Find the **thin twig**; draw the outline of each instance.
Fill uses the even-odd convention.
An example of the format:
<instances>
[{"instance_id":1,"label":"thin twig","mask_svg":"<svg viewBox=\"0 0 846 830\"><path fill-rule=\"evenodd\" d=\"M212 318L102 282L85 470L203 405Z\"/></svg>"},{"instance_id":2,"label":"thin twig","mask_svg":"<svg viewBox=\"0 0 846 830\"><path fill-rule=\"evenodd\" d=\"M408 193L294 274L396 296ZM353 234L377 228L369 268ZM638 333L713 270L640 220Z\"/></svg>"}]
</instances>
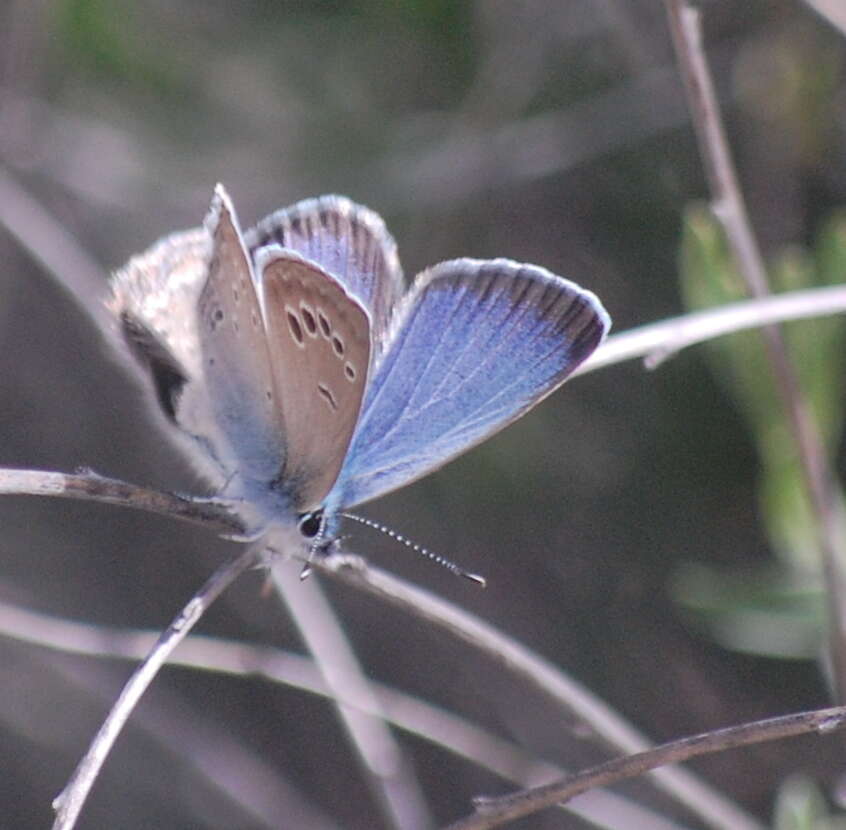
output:
<instances>
[{"instance_id":1,"label":"thin twig","mask_svg":"<svg viewBox=\"0 0 846 830\"><path fill-rule=\"evenodd\" d=\"M560 670L537 657L523 646L480 620L424 591L407 585L396 578L372 568L356 569L342 566L349 562L343 556L315 560L314 567L334 573L342 580L400 606L408 613L435 623L506 663L576 716L592 727L596 734L617 751L630 752L640 751L649 745L646 739L589 692L564 675ZM738 830L758 827L754 822L714 792L683 771L669 770L659 772L659 785L695 812L706 817L713 825ZM22 492L3 487L3 481L25 480L28 484L23 492L36 492L42 495L67 496L66 477L60 474L31 471L0 470L0 493ZM108 491L109 480L94 476L97 486L94 492L86 486L85 477L75 476L82 479L75 491L81 498L120 504L124 487L133 500L125 505L136 508L154 504L155 500L135 498L137 489L116 481L116 490ZM177 499L174 503L179 512L175 517L203 524L200 514L190 514L182 500ZM59 482L54 486L36 487L33 483L41 475L48 483ZM216 528L220 517L214 514L209 521Z\"/></svg>"},{"instance_id":2,"label":"thin twig","mask_svg":"<svg viewBox=\"0 0 846 830\"><path fill-rule=\"evenodd\" d=\"M57 284L65 288L76 304L78 309L90 319L102 335L111 340L113 327L105 308L99 300L104 296L106 288L106 272L67 230L4 169L0 167L0 223L18 242L53 278Z\"/></svg>"},{"instance_id":3,"label":"thin twig","mask_svg":"<svg viewBox=\"0 0 846 830\"><path fill-rule=\"evenodd\" d=\"M810 733L826 734L843 728L846 724L846 706L795 714L745 724L685 738L656 747L644 752L612 760L555 783L515 793L505 797L476 800L477 814L449 825L445 830L486 830L568 800L593 787L606 786L635 777L668 764L674 764L702 755L711 754L729 749Z\"/></svg>"},{"instance_id":4,"label":"thin twig","mask_svg":"<svg viewBox=\"0 0 846 830\"><path fill-rule=\"evenodd\" d=\"M29 495L65 498L109 504L148 512L193 523L226 538L242 538L246 531L243 521L229 509L224 501L179 495L150 489L87 471L70 474L46 471L0 468L0 495Z\"/></svg>"},{"instance_id":5,"label":"thin twig","mask_svg":"<svg viewBox=\"0 0 846 830\"><path fill-rule=\"evenodd\" d=\"M257 562L258 548L250 546L217 569L161 635L153 649L132 675L98 731L87 752L78 765L68 784L54 802L56 814L53 830L72 830L103 764L133 709L166 660L216 598L243 572Z\"/></svg>"},{"instance_id":6,"label":"thin twig","mask_svg":"<svg viewBox=\"0 0 846 830\"><path fill-rule=\"evenodd\" d=\"M399 729L494 773L504 780L526 787L555 780L567 774L560 766L532 756L516 744L498 737L461 717L382 683L370 681L370 689L376 698L377 708L361 710L383 718ZM324 697L332 697L332 692L312 659L274 647L192 633L168 659L168 665L247 678L258 678ZM143 659L156 642L159 633L148 630L117 628L68 620L0 601L0 635L43 648L65 653L112 659L135 660ZM667 818L612 792L594 790L568 806L568 810L594 823L601 822L610 827L626 828L647 826L652 830L678 830L678 825ZM160 721L145 725L143 713L136 725L160 737ZM366 706L367 700L344 699L339 702L350 708ZM96 694L100 687L90 683L85 689ZM214 769L208 776L221 786ZM73 678L79 674L58 669Z\"/></svg>"},{"instance_id":7,"label":"thin twig","mask_svg":"<svg viewBox=\"0 0 846 830\"><path fill-rule=\"evenodd\" d=\"M334 700L338 715L361 762L363 777L368 783L382 814L386 825L399 828L430 827L433 823L424 797L406 754L393 735L380 708L378 699L317 579L302 581L300 562L282 562L275 564L271 571L273 583L284 601Z\"/></svg>"},{"instance_id":8,"label":"thin twig","mask_svg":"<svg viewBox=\"0 0 846 830\"><path fill-rule=\"evenodd\" d=\"M712 209L724 228L730 249L752 296L761 300L770 294L765 264L752 229L733 163L703 47L699 13L684 0L665 0L673 39L712 195ZM763 327L766 351L773 371L776 389L787 416L812 509L815 514L827 585L829 644L836 698L843 701L846 691L846 552L840 538L834 485L823 445L798 382L780 330L776 325Z\"/></svg>"},{"instance_id":9,"label":"thin twig","mask_svg":"<svg viewBox=\"0 0 846 830\"><path fill-rule=\"evenodd\" d=\"M154 491L90 473L72 475L35 471L0 470L0 494L21 493L75 498L131 507L198 523L230 537L245 533L239 519L220 502L192 499ZM390 732L374 713L377 704L371 703L371 711L339 709L355 748L364 761L364 772L396 827L431 825L423 798L410 771L410 765ZM367 681L344 637L328 603L320 597L317 582L303 585L296 575L291 583L284 562L273 569L273 576L304 638L321 666L333 692L339 700L345 698L363 699L368 697Z\"/></svg>"},{"instance_id":10,"label":"thin twig","mask_svg":"<svg viewBox=\"0 0 846 830\"><path fill-rule=\"evenodd\" d=\"M820 16L826 20L842 34L846 36L846 7L841 0L805 0L806 4L816 11Z\"/></svg>"},{"instance_id":11,"label":"thin twig","mask_svg":"<svg viewBox=\"0 0 846 830\"><path fill-rule=\"evenodd\" d=\"M750 300L724 305L717 308L687 314L634 328L612 336L575 372L575 376L628 360L645 357L647 368L654 368L683 349L722 336L772 323L826 316L846 312L846 284L784 293L761 299Z\"/></svg>"},{"instance_id":12,"label":"thin twig","mask_svg":"<svg viewBox=\"0 0 846 830\"><path fill-rule=\"evenodd\" d=\"M248 827L252 830L279 830L279 816L284 815L290 826L312 830L343 830L330 816L328 805L320 805L293 770L283 770L262 744L248 741L211 707L201 706L186 707L183 695L172 687L156 685L154 705L138 706L131 715L131 734L121 739L127 743L144 744L146 750L158 747L158 757L173 767L173 776L151 775L144 783L144 798L149 805L157 800L174 798L172 778L178 777L184 790L214 792L221 797L221 808L229 815L231 805L241 816L232 815L229 827ZM96 665L90 660L61 660L42 652L34 651L28 656L43 688L31 705L38 708L42 728L58 733L67 723L73 704L64 702L84 700L88 707L106 712L113 705L122 684L116 683L114 666ZM131 776L115 757L110 779L126 781ZM143 659L156 640L157 634L149 631L147 647L133 662ZM78 826L91 828L95 825L85 808ZM14 711L4 700L3 717L6 723ZM225 822L218 816L217 827Z\"/></svg>"},{"instance_id":13,"label":"thin twig","mask_svg":"<svg viewBox=\"0 0 846 830\"><path fill-rule=\"evenodd\" d=\"M334 569L344 581L439 627L503 664L508 671L521 677L525 683L547 695L581 722L589 725L598 739L618 752L632 753L644 751L651 746L650 742L602 701L554 665L483 620L423 589L406 583L373 567L348 567L357 560L339 555L314 563L320 567ZM653 774L655 784L712 826L732 830L760 830L760 825L736 806L685 770L669 768L656 770Z\"/></svg>"}]
</instances>

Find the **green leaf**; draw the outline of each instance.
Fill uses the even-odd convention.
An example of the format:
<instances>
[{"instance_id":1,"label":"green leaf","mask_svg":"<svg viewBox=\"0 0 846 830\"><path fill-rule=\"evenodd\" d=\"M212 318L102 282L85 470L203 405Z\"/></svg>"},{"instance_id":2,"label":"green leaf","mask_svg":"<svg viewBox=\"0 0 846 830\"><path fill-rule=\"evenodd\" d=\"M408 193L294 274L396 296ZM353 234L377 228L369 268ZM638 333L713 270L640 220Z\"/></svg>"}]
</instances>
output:
<instances>
[{"instance_id":1,"label":"green leaf","mask_svg":"<svg viewBox=\"0 0 846 830\"><path fill-rule=\"evenodd\" d=\"M761 332L751 330L720 338L705 346L715 374L745 417L759 454L762 471L761 504L765 526L774 550L786 561L803 570L819 566L816 528L798 464L796 447ZM843 426L842 383L846 361L846 323L841 315L786 324L782 329L788 355L813 422L830 456L834 454ZM717 306L746 298L746 290L731 259L720 227L705 206L693 206L686 214L681 253L681 285L684 302L690 310ZM841 281L846 271L846 218L838 215L825 224L812 257L799 248L791 248L778 257L770 270L774 291L796 290Z\"/></svg>"},{"instance_id":2,"label":"green leaf","mask_svg":"<svg viewBox=\"0 0 846 830\"><path fill-rule=\"evenodd\" d=\"M784 659L815 659L819 654L825 618L824 596L818 579L802 581L776 568L760 568L742 573L727 573L700 563L684 563L676 571L670 590L676 602L684 611L687 619L724 647L734 651Z\"/></svg>"},{"instance_id":3,"label":"green leaf","mask_svg":"<svg viewBox=\"0 0 846 830\"><path fill-rule=\"evenodd\" d=\"M760 330L724 336L704 346L715 376L745 418L760 462L759 496L760 514L773 552L779 557L776 568L739 577L709 569L681 569L675 587L677 601L722 645L737 650L784 657L814 657L819 650L823 630L824 600L817 520L810 503L789 420ZM834 458L844 421L842 380L846 372L846 321L841 314L783 325L781 329L791 366L810 418L829 457ZM707 207L695 204L686 212L680 256L681 288L685 304L691 310L716 307L747 298L746 288L732 260L721 228ZM836 214L824 224L811 254L796 246L784 251L771 263L770 272L774 293L842 282L846 269L846 214ZM843 505L842 491L835 495Z\"/></svg>"},{"instance_id":4,"label":"green leaf","mask_svg":"<svg viewBox=\"0 0 846 830\"><path fill-rule=\"evenodd\" d=\"M815 782L806 777L797 775L787 778L780 787L776 797L774 808L773 830L844 830L846 826L846 816L831 814L823 794Z\"/></svg>"}]
</instances>

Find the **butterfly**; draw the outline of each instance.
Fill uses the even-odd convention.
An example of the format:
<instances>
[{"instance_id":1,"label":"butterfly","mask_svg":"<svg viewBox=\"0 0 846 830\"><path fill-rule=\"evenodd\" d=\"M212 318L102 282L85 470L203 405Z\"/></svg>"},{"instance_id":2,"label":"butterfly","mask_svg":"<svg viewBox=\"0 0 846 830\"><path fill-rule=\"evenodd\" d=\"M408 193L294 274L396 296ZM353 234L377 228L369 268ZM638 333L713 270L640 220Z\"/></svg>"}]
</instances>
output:
<instances>
[{"instance_id":1,"label":"butterfly","mask_svg":"<svg viewBox=\"0 0 846 830\"><path fill-rule=\"evenodd\" d=\"M342 512L401 487L433 471L505 427L557 388L603 341L611 321L596 295L538 266L507 260L454 259L426 269L406 287L394 242L379 215L339 195L321 196L278 211L242 233L228 193L218 184L202 227L166 237L114 274L111 306L127 346L152 382L161 415L218 494L235 504L248 526L275 532L288 552L313 552L316 540L326 546L336 537Z\"/></svg>"}]
</instances>

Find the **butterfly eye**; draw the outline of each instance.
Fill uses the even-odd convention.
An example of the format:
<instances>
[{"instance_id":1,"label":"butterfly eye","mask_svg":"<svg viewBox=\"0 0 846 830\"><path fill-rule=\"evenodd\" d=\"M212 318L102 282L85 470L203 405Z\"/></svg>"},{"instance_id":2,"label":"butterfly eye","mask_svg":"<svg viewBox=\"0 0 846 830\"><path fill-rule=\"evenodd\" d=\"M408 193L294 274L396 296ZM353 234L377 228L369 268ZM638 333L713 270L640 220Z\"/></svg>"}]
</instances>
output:
<instances>
[{"instance_id":1,"label":"butterfly eye","mask_svg":"<svg viewBox=\"0 0 846 830\"><path fill-rule=\"evenodd\" d=\"M310 539L316 537L320 530L323 516L322 509L304 514L300 518L298 528L302 536Z\"/></svg>"}]
</instances>

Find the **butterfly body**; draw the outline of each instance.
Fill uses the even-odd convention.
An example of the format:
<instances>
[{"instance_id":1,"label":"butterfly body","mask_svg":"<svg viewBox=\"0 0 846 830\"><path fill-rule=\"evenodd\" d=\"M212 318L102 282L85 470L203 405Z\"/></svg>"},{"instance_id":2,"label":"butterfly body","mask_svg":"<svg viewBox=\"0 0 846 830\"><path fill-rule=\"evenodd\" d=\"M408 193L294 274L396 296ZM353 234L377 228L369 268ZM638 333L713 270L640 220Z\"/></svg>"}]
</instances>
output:
<instances>
[{"instance_id":1,"label":"butterfly body","mask_svg":"<svg viewBox=\"0 0 846 830\"><path fill-rule=\"evenodd\" d=\"M152 379L161 414L175 428L217 493L242 505L242 513L257 530L276 529L290 553L307 549L315 533L329 541L336 534L340 511L378 497L432 471L507 425L555 389L602 342L611 322L595 295L541 268L505 260L452 260L422 272L406 290L393 240L376 214L337 195L308 200L274 214L243 234L224 188L218 186L203 228L166 238L115 275L112 305L130 349Z\"/></svg>"}]
</instances>

